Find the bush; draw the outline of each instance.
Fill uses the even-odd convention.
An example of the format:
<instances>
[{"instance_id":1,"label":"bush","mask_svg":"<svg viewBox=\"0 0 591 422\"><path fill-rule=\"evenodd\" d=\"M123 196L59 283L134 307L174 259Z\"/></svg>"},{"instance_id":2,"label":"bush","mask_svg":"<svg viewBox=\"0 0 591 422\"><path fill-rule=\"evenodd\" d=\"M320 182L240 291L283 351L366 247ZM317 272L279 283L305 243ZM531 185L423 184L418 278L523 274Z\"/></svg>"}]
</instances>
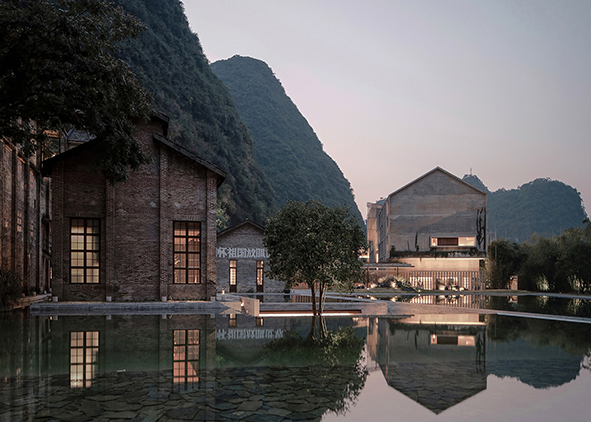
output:
<instances>
[{"instance_id":1,"label":"bush","mask_svg":"<svg viewBox=\"0 0 591 422\"><path fill-rule=\"evenodd\" d=\"M11 271L0 271L0 310L7 310L15 304L22 297L23 291L23 286L22 279L18 275Z\"/></svg>"}]
</instances>

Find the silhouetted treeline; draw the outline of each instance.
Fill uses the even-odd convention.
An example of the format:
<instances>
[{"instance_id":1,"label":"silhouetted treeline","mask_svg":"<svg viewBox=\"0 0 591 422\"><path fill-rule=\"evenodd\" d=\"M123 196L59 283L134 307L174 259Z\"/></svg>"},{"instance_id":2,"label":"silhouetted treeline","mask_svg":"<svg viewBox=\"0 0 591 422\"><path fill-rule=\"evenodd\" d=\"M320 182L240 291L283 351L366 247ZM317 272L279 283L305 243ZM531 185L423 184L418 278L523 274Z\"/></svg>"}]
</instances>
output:
<instances>
[{"instance_id":1,"label":"silhouetted treeline","mask_svg":"<svg viewBox=\"0 0 591 422\"><path fill-rule=\"evenodd\" d=\"M535 235L529 240L521 244L504 240L489 242L489 256L486 267L490 288L505 288L511 276L517 275L519 279L519 288L534 291L567 292L587 293L591 291L591 222L585 218L583 227L569 228L559 235L545 238Z\"/></svg>"}]
</instances>

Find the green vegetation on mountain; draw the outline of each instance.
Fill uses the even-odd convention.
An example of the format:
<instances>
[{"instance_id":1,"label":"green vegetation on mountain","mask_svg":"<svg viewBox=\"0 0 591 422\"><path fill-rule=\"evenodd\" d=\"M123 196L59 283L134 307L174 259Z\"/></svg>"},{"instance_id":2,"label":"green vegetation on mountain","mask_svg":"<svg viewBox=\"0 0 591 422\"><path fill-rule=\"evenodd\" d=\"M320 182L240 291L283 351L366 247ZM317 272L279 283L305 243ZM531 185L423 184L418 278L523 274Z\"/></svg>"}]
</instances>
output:
<instances>
[{"instance_id":1,"label":"green vegetation on mountain","mask_svg":"<svg viewBox=\"0 0 591 422\"><path fill-rule=\"evenodd\" d=\"M519 242L523 242L529 239L534 234L544 237L549 237L560 234L565 230L572 227L582 227L583 220L587 218L579 192L574 188L559 181L547 179L538 179L511 190L500 189L491 193L478 177L473 175L464 175L463 180L475 187L488 193L488 223L487 231L490 237Z\"/></svg>"},{"instance_id":2,"label":"green vegetation on mountain","mask_svg":"<svg viewBox=\"0 0 591 422\"><path fill-rule=\"evenodd\" d=\"M226 170L229 176L218 192L220 209L228 214L227 224L234 224L247 218L262 224L276 208L274 193L263 172L253 158L255 144L247 128L242 121L236 109L235 104L227 89L211 70L196 34L191 32L180 0L113 0L142 21L148 28L137 39L125 41L119 45L118 56L129 64L141 83L153 96L154 108L171 117L169 137L200 156Z\"/></svg>"},{"instance_id":3,"label":"green vegetation on mountain","mask_svg":"<svg viewBox=\"0 0 591 422\"><path fill-rule=\"evenodd\" d=\"M359 221L363 221L355 202L350 184L332 158L323 151L322 145L314 131L288 96L280 82L265 62L248 57L236 56L210 64L212 69L229 89L236 102L237 109L256 141L255 160L259 164L276 193L279 206L289 200L298 201L318 200L330 206L348 206Z\"/></svg>"}]
</instances>

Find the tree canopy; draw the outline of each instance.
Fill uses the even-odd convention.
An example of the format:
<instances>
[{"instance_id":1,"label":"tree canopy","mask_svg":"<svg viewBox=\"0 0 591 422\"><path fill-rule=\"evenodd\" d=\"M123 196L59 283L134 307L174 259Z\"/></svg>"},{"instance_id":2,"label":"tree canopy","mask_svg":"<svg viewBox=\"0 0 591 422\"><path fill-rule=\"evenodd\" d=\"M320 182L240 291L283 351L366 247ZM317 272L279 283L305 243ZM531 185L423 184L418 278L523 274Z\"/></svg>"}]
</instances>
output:
<instances>
[{"instance_id":1,"label":"tree canopy","mask_svg":"<svg viewBox=\"0 0 591 422\"><path fill-rule=\"evenodd\" d=\"M129 65L113 56L117 44L129 37L136 37L145 27L139 20L105 0L0 0L0 134L21 145L25 153L48 148L50 140L48 134L52 131L63 131L73 128L88 132L103 142L105 154L100 157L107 177L112 182L126 180L128 169L136 169L147 160L134 137L134 119L147 119L152 112L149 93L139 84Z\"/></svg>"},{"instance_id":2,"label":"tree canopy","mask_svg":"<svg viewBox=\"0 0 591 422\"><path fill-rule=\"evenodd\" d=\"M328 288L351 290L355 283L362 280L363 274L359 257L367 248L365 235L358 223L346 207L329 207L317 201L298 202L289 200L282 208L267 221L263 241L269 252L269 276L286 282L286 288L298 284L305 284L311 289L313 313L317 315L322 313L324 298ZM316 306L316 293L318 292L320 298Z\"/></svg>"},{"instance_id":3,"label":"tree canopy","mask_svg":"<svg viewBox=\"0 0 591 422\"><path fill-rule=\"evenodd\" d=\"M591 291L591 222L586 218L583 223L584 227L569 228L560 235L547 238L539 236L533 236L530 240L520 244L503 240L490 242L489 247L489 258L487 264L489 282L492 288L504 288L512 275L518 275L520 279L520 284L530 290L561 292L587 293Z\"/></svg>"}]
</instances>

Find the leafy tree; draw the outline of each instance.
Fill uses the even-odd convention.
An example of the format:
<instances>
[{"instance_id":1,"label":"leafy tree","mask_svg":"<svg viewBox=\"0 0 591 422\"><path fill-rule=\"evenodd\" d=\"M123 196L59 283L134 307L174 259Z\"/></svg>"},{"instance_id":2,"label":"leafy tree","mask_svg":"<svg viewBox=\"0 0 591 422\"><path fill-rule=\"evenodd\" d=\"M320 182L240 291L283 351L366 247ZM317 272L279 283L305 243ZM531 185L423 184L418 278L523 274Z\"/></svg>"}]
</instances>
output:
<instances>
[{"instance_id":1,"label":"leafy tree","mask_svg":"<svg viewBox=\"0 0 591 422\"><path fill-rule=\"evenodd\" d=\"M134 74L126 63L114 57L117 44L129 37L136 37L145 28L141 22L106 0L0 0L0 117L0 133L21 145L26 153L49 149L49 131L64 131L71 128L86 131L101 140L105 154L100 157L107 177L111 182L127 180L128 168L136 169L148 160L134 138L134 119L147 119L152 111L149 94L138 82Z\"/></svg>"},{"instance_id":2,"label":"leafy tree","mask_svg":"<svg viewBox=\"0 0 591 422\"><path fill-rule=\"evenodd\" d=\"M506 240L492 241L488 246L489 250L487 265L487 270L490 287L496 289L502 289L506 288L511 276L517 275L526 257L521 245L515 242L510 242Z\"/></svg>"},{"instance_id":3,"label":"leafy tree","mask_svg":"<svg viewBox=\"0 0 591 422\"><path fill-rule=\"evenodd\" d=\"M276 279L285 281L288 288L297 284L305 284L311 289L313 314L320 315L323 309L325 296L328 288L352 290L355 282L361 281L363 277L359 255L367 249L365 234L354 217L349 214L349 210L344 207L329 207L317 201L298 202L289 200L280 210L269 219L266 225L263 241L270 255L269 262L270 269L268 275ZM317 305L316 296L319 292L319 299Z\"/></svg>"}]
</instances>

